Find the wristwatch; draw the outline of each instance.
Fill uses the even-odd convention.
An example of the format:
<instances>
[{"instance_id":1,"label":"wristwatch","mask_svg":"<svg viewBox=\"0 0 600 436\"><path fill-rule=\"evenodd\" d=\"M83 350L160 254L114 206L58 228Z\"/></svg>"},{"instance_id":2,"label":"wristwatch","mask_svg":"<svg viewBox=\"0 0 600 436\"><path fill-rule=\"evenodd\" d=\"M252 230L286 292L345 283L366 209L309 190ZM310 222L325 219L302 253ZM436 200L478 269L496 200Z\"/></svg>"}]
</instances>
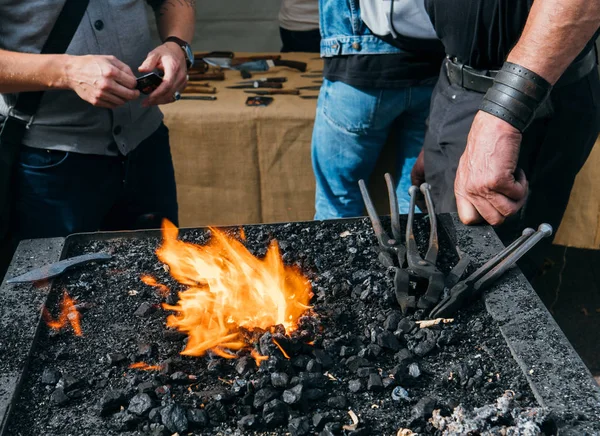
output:
<instances>
[{"instance_id":1,"label":"wristwatch","mask_svg":"<svg viewBox=\"0 0 600 436\"><path fill-rule=\"evenodd\" d=\"M171 36L167 38L162 42L174 42L180 46L184 52L186 63L187 69L189 69L193 66L194 62L194 55L190 45L185 41L175 36Z\"/></svg>"}]
</instances>

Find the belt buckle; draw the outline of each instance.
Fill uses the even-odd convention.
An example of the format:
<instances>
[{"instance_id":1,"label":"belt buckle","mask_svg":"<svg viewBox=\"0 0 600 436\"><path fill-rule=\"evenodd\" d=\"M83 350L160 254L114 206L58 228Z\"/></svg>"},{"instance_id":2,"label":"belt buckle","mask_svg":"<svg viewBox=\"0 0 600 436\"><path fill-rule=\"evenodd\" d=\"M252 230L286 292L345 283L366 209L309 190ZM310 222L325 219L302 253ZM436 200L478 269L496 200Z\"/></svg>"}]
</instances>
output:
<instances>
[{"instance_id":1,"label":"belt buckle","mask_svg":"<svg viewBox=\"0 0 600 436\"><path fill-rule=\"evenodd\" d=\"M34 114L30 116L16 111L14 107L15 106L10 106L8 110L7 117L12 118L24 124L25 124L26 129L29 129L32 124L35 117Z\"/></svg>"}]
</instances>

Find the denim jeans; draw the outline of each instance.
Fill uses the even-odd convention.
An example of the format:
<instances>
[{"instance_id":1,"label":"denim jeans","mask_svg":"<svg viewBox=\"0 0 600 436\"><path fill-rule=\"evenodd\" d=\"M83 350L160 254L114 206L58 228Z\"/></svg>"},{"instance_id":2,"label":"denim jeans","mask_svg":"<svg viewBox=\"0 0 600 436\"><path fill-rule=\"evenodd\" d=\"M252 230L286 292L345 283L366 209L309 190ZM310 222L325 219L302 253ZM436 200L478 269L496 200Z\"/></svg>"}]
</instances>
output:
<instances>
[{"instance_id":1,"label":"denim jeans","mask_svg":"<svg viewBox=\"0 0 600 436\"><path fill-rule=\"evenodd\" d=\"M324 79L319 98L312 142L312 159L316 182L315 220L362 216L364 207L358 184L359 179L369 179L382 149L393 127L398 127L396 134L396 189L401 214L407 212L409 203L410 172L422 147L433 85L392 89L356 88L339 81L333 82Z\"/></svg>"},{"instance_id":2,"label":"denim jeans","mask_svg":"<svg viewBox=\"0 0 600 436\"><path fill-rule=\"evenodd\" d=\"M154 228L160 225L162 218L167 218L177 225L178 213L174 172L170 151L168 129L163 124L127 156L104 156L22 147L16 169L12 240L16 242L22 239L64 236L77 232L91 232L101 230L124 230L140 228Z\"/></svg>"}]
</instances>

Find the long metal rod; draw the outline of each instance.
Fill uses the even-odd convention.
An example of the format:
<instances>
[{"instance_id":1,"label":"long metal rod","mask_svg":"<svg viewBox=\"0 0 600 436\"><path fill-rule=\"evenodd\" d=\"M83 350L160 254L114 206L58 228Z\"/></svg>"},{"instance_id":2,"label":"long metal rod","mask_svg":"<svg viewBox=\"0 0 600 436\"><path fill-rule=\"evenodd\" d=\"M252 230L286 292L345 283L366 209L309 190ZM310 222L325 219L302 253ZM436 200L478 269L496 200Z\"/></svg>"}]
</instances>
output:
<instances>
[{"instance_id":1,"label":"long metal rod","mask_svg":"<svg viewBox=\"0 0 600 436\"><path fill-rule=\"evenodd\" d=\"M420 188L413 186L409 187L410 201L408 219L406 229L406 246L407 250L406 257L409 268L413 268L419 265L423 260L419 253L414 234L413 228L416 199L416 195Z\"/></svg>"},{"instance_id":2,"label":"long metal rod","mask_svg":"<svg viewBox=\"0 0 600 436\"><path fill-rule=\"evenodd\" d=\"M523 230L522 235L490 259L467 278L465 282L472 284L478 281L487 274L495 267L514 251L518 248L534 234L535 230L531 228L527 228Z\"/></svg>"},{"instance_id":3,"label":"long metal rod","mask_svg":"<svg viewBox=\"0 0 600 436\"><path fill-rule=\"evenodd\" d=\"M378 240L379 244L383 247L388 245L389 237L383 228L377 212L367 189L365 181L362 178L359 182L359 186L365 207L371 221L374 232Z\"/></svg>"},{"instance_id":4,"label":"long metal rod","mask_svg":"<svg viewBox=\"0 0 600 436\"><path fill-rule=\"evenodd\" d=\"M390 173L387 173L384 175L388 191L389 200L390 206L391 222L392 232L394 238L396 242L400 243L402 235L399 214L399 210L396 192L395 189L395 182Z\"/></svg>"},{"instance_id":5,"label":"long metal rod","mask_svg":"<svg viewBox=\"0 0 600 436\"><path fill-rule=\"evenodd\" d=\"M537 231L534 233L523 243L493 268L479 280L475 283L474 288L478 290L493 282L510 268L524 255L537 244L541 240L552 235L553 231L552 226L545 223L539 226Z\"/></svg>"},{"instance_id":6,"label":"long metal rod","mask_svg":"<svg viewBox=\"0 0 600 436\"><path fill-rule=\"evenodd\" d=\"M430 231L429 246L425 258L425 260L433 264L436 263L439 250L439 244L437 228L437 220L430 189L432 188L428 183L424 183L419 187L425 198L426 203L430 224Z\"/></svg>"}]
</instances>

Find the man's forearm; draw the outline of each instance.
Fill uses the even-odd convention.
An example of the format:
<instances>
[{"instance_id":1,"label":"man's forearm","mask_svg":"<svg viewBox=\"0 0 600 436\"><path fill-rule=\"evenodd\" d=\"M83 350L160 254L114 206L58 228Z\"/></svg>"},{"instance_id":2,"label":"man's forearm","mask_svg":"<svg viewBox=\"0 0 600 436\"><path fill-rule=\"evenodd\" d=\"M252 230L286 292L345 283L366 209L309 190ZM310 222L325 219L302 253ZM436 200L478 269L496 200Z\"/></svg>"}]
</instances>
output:
<instances>
[{"instance_id":1,"label":"man's forearm","mask_svg":"<svg viewBox=\"0 0 600 436\"><path fill-rule=\"evenodd\" d=\"M195 0L164 0L155 12L159 34L162 40L170 36L175 36L185 41L191 42L194 34L195 22Z\"/></svg>"},{"instance_id":2,"label":"man's forearm","mask_svg":"<svg viewBox=\"0 0 600 436\"><path fill-rule=\"evenodd\" d=\"M600 25L600 3L596 0L542 0L534 2L521 38L508 57L508 61L521 65L545 78L549 83L554 84L591 38Z\"/></svg>"},{"instance_id":3,"label":"man's forearm","mask_svg":"<svg viewBox=\"0 0 600 436\"><path fill-rule=\"evenodd\" d=\"M67 85L65 69L67 64L66 59L67 55L45 55L24 53L0 50L0 93L14 93L26 91L37 91L53 89L65 89Z\"/></svg>"}]
</instances>

